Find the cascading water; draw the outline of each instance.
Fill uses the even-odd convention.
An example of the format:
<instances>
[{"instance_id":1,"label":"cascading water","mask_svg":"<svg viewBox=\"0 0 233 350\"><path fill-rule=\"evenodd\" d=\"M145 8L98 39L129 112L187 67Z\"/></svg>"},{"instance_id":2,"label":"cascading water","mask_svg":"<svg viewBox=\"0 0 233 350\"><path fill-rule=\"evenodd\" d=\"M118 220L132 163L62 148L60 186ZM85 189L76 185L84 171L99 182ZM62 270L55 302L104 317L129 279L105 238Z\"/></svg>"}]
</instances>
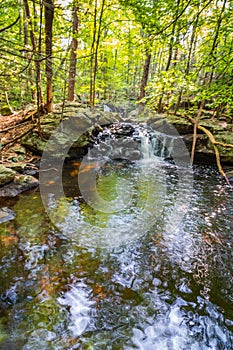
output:
<instances>
[{"instance_id":1,"label":"cascading water","mask_svg":"<svg viewBox=\"0 0 233 350\"><path fill-rule=\"evenodd\" d=\"M142 131L140 129L139 134L139 135L141 146L141 151L143 159L147 160L151 158L154 152L151 141L150 142L150 137L146 132L146 134Z\"/></svg>"},{"instance_id":2,"label":"cascading water","mask_svg":"<svg viewBox=\"0 0 233 350\"><path fill-rule=\"evenodd\" d=\"M96 136L95 141L92 148L89 149L89 153L88 155L89 159L94 159L99 157L103 157L111 159L126 159L133 160L142 159L146 160L157 157L161 160L167 159L171 159L173 150L174 143L177 137L165 134L151 129L144 125L139 125L122 123L114 125L114 124L106 128ZM128 132L122 131L125 126L129 128Z\"/></svg>"},{"instance_id":3,"label":"cascading water","mask_svg":"<svg viewBox=\"0 0 233 350\"><path fill-rule=\"evenodd\" d=\"M175 137L164 134L154 131L149 133L141 132L140 135L141 149L142 155L144 159L149 159L153 157L156 157L162 159L160 160L171 159L172 157L173 149L175 140L176 138Z\"/></svg>"}]
</instances>

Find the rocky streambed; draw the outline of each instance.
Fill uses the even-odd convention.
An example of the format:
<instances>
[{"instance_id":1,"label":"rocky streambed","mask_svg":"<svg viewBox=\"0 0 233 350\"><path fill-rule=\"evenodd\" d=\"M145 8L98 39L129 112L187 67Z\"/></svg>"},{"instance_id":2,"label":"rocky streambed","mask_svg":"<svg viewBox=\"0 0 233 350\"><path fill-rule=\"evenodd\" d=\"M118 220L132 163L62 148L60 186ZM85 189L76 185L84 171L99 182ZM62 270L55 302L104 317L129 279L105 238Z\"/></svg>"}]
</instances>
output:
<instances>
[{"instance_id":1,"label":"rocky streambed","mask_svg":"<svg viewBox=\"0 0 233 350\"><path fill-rule=\"evenodd\" d=\"M173 133L174 127L184 142L190 152L193 135L193 125L185 117L170 115L159 115L150 111L146 111L138 116L137 109L128 110L106 105L93 109L84 106L82 103L73 103L67 103L63 109L61 105L55 106L54 112L42 117L41 124L41 131L43 136L43 140L39 139L37 131L33 131L27 135L22 139L22 145L34 152L41 155L50 136L62 122L66 122L72 120L70 127L76 129L81 135L74 143L71 148L76 150L77 155L85 153L86 149L92 141L92 134L98 132L102 127L116 123L127 123L138 124L145 123L154 130L164 133ZM232 120L225 117L216 120L208 116L203 116L200 121L200 125L205 127L212 132L215 137L216 141L228 144L233 144L233 124ZM213 146L206 135L198 130L195 157L195 161L206 163L215 163L215 156ZM69 130L65 130L64 132L60 132L54 140L54 152L60 147L64 147L70 140ZM233 164L233 148L219 146L222 164Z\"/></svg>"},{"instance_id":2,"label":"rocky streambed","mask_svg":"<svg viewBox=\"0 0 233 350\"><path fill-rule=\"evenodd\" d=\"M183 140L189 152L191 151L193 136L193 126L185 117L170 115L159 115L150 111L146 111L139 115L136 108L118 108L111 105L104 105L92 109L81 103L74 102L54 106L54 112L41 117L40 124L40 131L36 127L21 139L21 147L27 150L38 156L42 155L44 151L48 152L55 160L65 156L66 159L73 159L83 157L87 152L89 148L96 144L97 139L101 134L102 146L105 139L111 134L113 138L124 139L129 143L136 140L141 130L149 130L160 135L160 137L174 137L177 139ZM0 166L0 197L5 198L14 197L24 191L37 187L39 183L38 179L39 163L37 165L27 164L16 160ZM208 116L203 116L199 124L211 131L217 141L222 143L229 144L233 144L233 125L232 120L225 117L216 120L212 117ZM202 132L198 132L195 156L195 162L199 162L209 164L215 164L215 154L213 146L207 136ZM230 171L233 164L233 148L218 146L220 153L222 165L229 166ZM135 157L139 156L139 148L134 151ZM135 149L135 143L131 146ZM140 143L140 136L137 141Z\"/></svg>"}]
</instances>

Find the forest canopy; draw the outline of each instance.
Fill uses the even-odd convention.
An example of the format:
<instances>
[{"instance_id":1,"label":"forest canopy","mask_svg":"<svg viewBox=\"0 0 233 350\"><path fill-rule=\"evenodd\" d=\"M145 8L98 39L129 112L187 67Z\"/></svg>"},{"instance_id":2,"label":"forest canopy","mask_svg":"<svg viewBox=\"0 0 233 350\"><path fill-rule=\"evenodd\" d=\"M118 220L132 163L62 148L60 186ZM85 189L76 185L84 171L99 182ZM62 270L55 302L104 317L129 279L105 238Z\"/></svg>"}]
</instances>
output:
<instances>
[{"instance_id":1,"label":"forest canopy","mask_svg":"<svg viewBox=\"0 0 233 350\"><path fill-rule=\"evenodd\" d=\"M229 0L218 1L206 0L95 0L86 1L30 0L5 0L0 3L0 83L1 87L0 106L2 111L7 104L15 108L21 108L30 103L39 105L45 103L50 111L53 103L60 102L64 99L72 100L79 99L87 101L92 105L100 101L110 101L115 102L132 101L146 103L158 112L177 111L182 108L197 109L201 106L214 111L217 116L222 113L232 116L233 110L232 82L233 76L233 3Z\"/></svg>"}]
</instances>

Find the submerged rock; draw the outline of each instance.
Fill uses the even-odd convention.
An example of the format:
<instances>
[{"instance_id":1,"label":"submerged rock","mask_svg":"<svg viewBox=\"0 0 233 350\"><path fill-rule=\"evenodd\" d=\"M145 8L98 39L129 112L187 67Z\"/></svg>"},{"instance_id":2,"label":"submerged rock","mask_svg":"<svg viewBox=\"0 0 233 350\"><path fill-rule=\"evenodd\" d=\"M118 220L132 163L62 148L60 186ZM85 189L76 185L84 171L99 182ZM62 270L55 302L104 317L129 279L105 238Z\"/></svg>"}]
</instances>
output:
<instances>
[{"instance_id":1,"label":"submerged rock","mask_svg":"<svg viewBox=\"0 0 233 350\"><path fill-rule=\"evenodd\" d=\"M10 209L6 207L2 207L4 208L0 208L0 224L14 219L16 216L16 214Z\"/></svg>"}]
</instances>

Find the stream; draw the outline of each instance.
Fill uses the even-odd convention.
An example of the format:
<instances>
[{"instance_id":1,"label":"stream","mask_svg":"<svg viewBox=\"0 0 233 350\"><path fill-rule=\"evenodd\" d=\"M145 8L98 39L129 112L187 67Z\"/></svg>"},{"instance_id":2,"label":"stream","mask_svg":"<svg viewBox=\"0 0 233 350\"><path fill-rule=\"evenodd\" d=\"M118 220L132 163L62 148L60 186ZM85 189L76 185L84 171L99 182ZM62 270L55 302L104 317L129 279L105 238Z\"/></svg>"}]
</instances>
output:
<instances>
[{"instance_id":1,"label":"stream","mask_svg":"<svg viewBox=\"0 0 233 350\"><path fill-rule=\"evenodd\" d=\"M233 252L232 191L220 177L215 166L195 165L193 170L169 160L171 150L166 146L167 152L164 156L164 145L160 146L163 154L151 154L151 144L154 150L158 145L148 141L148 137L141 137L141 152L143 156L129 161L120 158L98 157L95 151L90 152L83 161L75 160L65 163L62 172L63 193L59 193L56 183L56 168L44 173L41 184L43 188L41 193L37 190L22 194L18 198L0 203L14 211L16 218L0 225L0 349L7 350L69 349L100 350L104 349L183 350L229 350L233 348Z\"/></svg>"}]
</instances>

